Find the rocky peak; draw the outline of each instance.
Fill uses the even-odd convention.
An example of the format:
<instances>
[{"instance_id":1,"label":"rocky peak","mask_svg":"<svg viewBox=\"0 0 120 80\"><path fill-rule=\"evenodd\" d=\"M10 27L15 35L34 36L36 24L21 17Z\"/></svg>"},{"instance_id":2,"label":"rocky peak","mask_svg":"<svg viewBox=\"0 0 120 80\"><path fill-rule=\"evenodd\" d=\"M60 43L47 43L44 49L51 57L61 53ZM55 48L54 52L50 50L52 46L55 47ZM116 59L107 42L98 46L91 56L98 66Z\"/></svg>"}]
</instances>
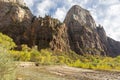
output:
<instances>
[{"instance_id":1,"label":"rocky peak","mask_svg":"<svg viewBox=\"0 0 120 80\"><path fill-rule=\"evenodd\" d=\"M69 43L72 50L79 54L83 54L87 53L92 54L101 54L106 55L104 51L103 46L101 43L99 36L96 29L96 25L94 20L89 12L89 11L86 10L77 5L76 5L72 7L68 12L64 21L68 28Z\"/></svg>"},{"instance_id":2,"label":"rocky peak","mask_svg":"<svg viewBox=\"0 0 120 80\"><path fill-rule=\"evenodd\" d=\"M40 17L36 18L38 17L33 16L31 12L27 6L25 5L23 0L0 0L0 32L6 34L12 38L19 47L22 44L26 44L30 47L37 45L39 49L49 48L53 50L66 51L72 50L79 54L95 54L112 56L116 56L120 54L120 42L118 42L106 36L105 30L104 29L101 25L97 26L96 25L94 20L91 15L89 11L84 9L77 5L73 6L69 11L66 16L66 17L63 24L60 21L49 16L45 16L44 18Z\"/></svg>"},{"instance_id":3,"label":"rocky peak","mask_svg":"<svg viewBox=\"0 0 120 80\"><path fill-rule=\"evenodd\" d=\"M104 40L107 40L107 36L105 31L103 27L102 25L101 27L100 23L96 28L98 33L101 38L104 38L101 40L105 39ZM104 41L104 42L105 42L106 41Z\"/></svg>"},{"instance_id":4,"label":"rocky peak","mask_svg":"<svg viewBox=\"0 0 120 80\"><path fill-rule=\"evenodd\" d=\"M96 26L95 22L90 13L88 10L84 9L81 7L77 5L74 5L68 12L67 14L64 22L67 24L70 22L73 23L71 22L76 22L80 23L81 26L85 25L83 26L88 26L92 28L95 28Z\"/></svg>"},{"instance_id":5,"label":"rocky peak","mask_svg":"<svg viewBox=\"0 0 120 80\"><path fill-rule=\"evenodd\" d=\"M56 50L63 51L67 51L69 50L68 37L67 32L67 28L64 23L62 23L58 20L51 17L47 15L44 18L40 17L36 18L38 17L34 17L32 21L31 28L29 28L29 30L24 33L25 40L24 41L24 45L25 43L28 44L29 47L33 47L33 46L37 45L39 50L42 49L50 48L51 49L55 51Z\"/></svg>"},{"instance_id":6,"label":"rocky peak","mask_svg":"<svg viewBox=\"0 0 120 80\"><path fill-rule=\"evenodd\" d=\"M113 56L111 57L119 55L120 49L120 42L114 40L108 37L107 36L105 31L103 27L104 26L98 25L100 26L96 26L95 22L90 13L90 12L84 9L77 5L76 5L72 7L68 12L64 21L68 29L68 35L70 47L72 50L79 54L87 54L85 53L92 54L98 54L102 55Z\"/></svg>"},{"instance_id":7,"label":"rocky peak","mask_svg":"<svg viewBox=\"0 0 120 80\"><path fill-rule=\"evenodd\" d=\"M27 6L26 7L23 0L0 0L0 26L7 26L13 23L20 23L23 22L26 26L29 22L29 25L33 16L31 12Z\"/></svg>"},{"instance_id":8,"label":"rocky peak","mask_svg":"<svg viewBox=\"0 0 120 80\"><path fill-rule=\"evenodd\" d=\"M30 27L33 16L31 12L27 6L26 7L23 0L0 0L0 32L2 32L8 35L12 38L14 39L14 40L17 44L21 44L21 40L24 40L24 37L23 36L25 31L29 29Z\"/></svg>"}]
</instances>

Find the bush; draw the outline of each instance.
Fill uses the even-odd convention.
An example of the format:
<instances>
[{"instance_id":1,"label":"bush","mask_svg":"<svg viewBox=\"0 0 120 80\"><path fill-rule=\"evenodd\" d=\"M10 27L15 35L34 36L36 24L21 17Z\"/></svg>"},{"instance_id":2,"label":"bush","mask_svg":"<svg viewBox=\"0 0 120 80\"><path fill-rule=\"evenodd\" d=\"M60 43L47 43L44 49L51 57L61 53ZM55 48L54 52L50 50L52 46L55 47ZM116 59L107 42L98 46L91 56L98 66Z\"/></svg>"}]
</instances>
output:
<instances>
[{"instance_id":1,"label":"bush","mask_svg":"<svg viewBox=\"0 0 120 80\"><path fill-rule=\"evenodd\" d=\"M15 80L15 67L16 67L14 62L12 58L7 49L4 48L0 46L0 80Z\"/></svg>"},{"instance_id":2,"label":"bush","mask_svg":"<svg viewBox=\"0 0 120 80\"><path fill-rule=\"evenodd\" d=\"M16 67L12 57L10 54L10 50L12 50L15 46L15 44L12 39L7 36L2 34L1 32L0 35L0 80L15 80L15 67Z\"/></svg>"},{"instance_id":3,"label":"bush","mask_svg":"<svg viewBox=\"0 0 120 80\"><path fill-rule=\"evenodd\" d=\"M67 52L69 53L57 51L52 51L48 49L43 49L40 51L37 50L37 47L30 48L26 45L22 45L22 50L20 51L14 50L12 49L16 46L12 39L7 36L2 34L1 32L0 34L0 61L1 59L0 64L0 69L5 68L7 70L5 67L5 66L9 68L10 66L14 66L9 62L13 62L11 58L7 56L10 56L10 54L13 56L15 61L30 61L39 63L45 65L61 64L65 64L69 66L84 68L97 69L104 70L115 69L120 70L120 56L118 56L114 58L101 56L99 55L92 55L86 54L82 56L79 55L72 51ZM3 75L3 73L0 71L1 73L0 74ZM4 64L5 63L7 64Z\"/></svg>"},{"instance_id":4,"label":"bush","mask_svg":"<svg viewBox=\"0 0 120 80\"><path fill-rule=\"evenodd\" d=\"M81 56L81 58L76 60L71 64L69 65L75 67L86 68L98 70L114 70L112 69L120 70L120 63L119 65L120 61L119 63L120 59L119 61L120 57L119 56L115 58L100 56L96 55L92 56L94 55L83 55L85 56Z\"/></svg>"},{"instance_id":5,"label":"bush","mask_svg":"<svg viewBox=\"0 0 120 80\"><path fill-rule=\"evenodd\" d=\"M0 34L0 46L4 47L4 48L9 50L14 48L16 46L12 39L11 38L7 36L2 34L1 32Z\"/></svg>"}]
</instances>

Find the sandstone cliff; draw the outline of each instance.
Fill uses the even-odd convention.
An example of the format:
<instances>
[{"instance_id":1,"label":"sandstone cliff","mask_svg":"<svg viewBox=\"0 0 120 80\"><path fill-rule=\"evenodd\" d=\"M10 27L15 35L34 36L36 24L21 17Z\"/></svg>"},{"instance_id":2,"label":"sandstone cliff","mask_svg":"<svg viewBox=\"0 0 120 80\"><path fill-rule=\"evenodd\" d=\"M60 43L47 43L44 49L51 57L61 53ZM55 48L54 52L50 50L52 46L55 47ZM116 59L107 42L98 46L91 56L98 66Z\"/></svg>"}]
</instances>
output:
<instances>
[{"instance_id":1,"label":"sandstone cliff","mask_svg":"<svg viewBox=\"0 0 120 80\"><path fill-rule=\"evenodd\" d=\"M104 29L101 25L97 26L89 11L84 9L77 5L73 6L69 11L66 16L66 17L63 24L60 21L49 16L45 16L44 18L40 17L36 18L38 17L33 16L31 12L27 6L26 6L22 0L1 0L0 3L0 32L1 32L8 35L8 36L12 37L16 44L19 46L23 44L27 44L30 47L32 47L36 45L38 46L38 49L43 49L50 48L51 50L55 50L68 52L68 51L72 50L79 54L91 54L96 55L96 54L100 55L109 56L115 56L120 55L120 42L114 40L106 36L105 30Z\"/></svg>"},{"instance_id":2,"label":"sandstone cliff","mask_svg":"<svg viewBox=\"0 0 120 80\"><path fill-rule=\"evenodd\" d=\"M42 49L49 48L53 50L66 51L70 50L69 49L68 37L67 32L67 28L63 22L62 24L59 20L51 18L50 16L45 16L43 19L42 17L36 18L36 16L33 20L30 31L26 33L26 35L29 39L28 38L29 42L30 43L28 43L30 47L35 46L33 45L37 45L39 49Z\"/></svg>"},{"instance_id":3,"label":"sandstone cliff","mask_svg":"<svg viewBox=\"0 0 120 80\"><path fill-rule=\"evenodd\" d=\"M97 26L96 25L96 24L89 11L86 10L77 5L76 5L72 7L68 12L64 21L66 25L68 28L68 34L69 38L70 46L72 50L79 54L84 54L88 53L91 54L95 54L111 56L115 56L119 55L120 49L120 42L114 40L108 37L107 37L106 33L104 29L101 25Z\"/></svg>"},{"instance_id":4,"label":"sandstone cliff","mask_svg":"<svg viewBox=\"0 0 120 80\"><path fill-rule=\"evenodd\" d=\"M25 31L28 30L31 24L32 18L33 16L31 12L27 6L23 3L23 0L0 0L0 32L2 32L8 35L13 38L15 42L19 45L22 43L20 42L24 39L24 35L23 37Z\"/></svg>"},{"instance_id":5,"label":"sandstone cliff","mask_svg":"<svg viewBox=\"0 0 120 80\"><path fill-rule=\"evenodd\" d=\"M53 50L66 51L70 50L69 49L67 32L67 28L63 22L62 24L59 20L51 18L50 16L47 16L44 18L41 17L37 18L34 16L32 14L28 7L25 5L23 0L4 0L0 1L1 6L0 7L0 32L1 32L8 35L8 36L12 37L15 42L18 46L18 50L22 44L26 44L30 47L37 45L39 49L49 48Z\"/></svg>"},{"instance_id":6,"label":"sandstone cliff","mask_svg":"<svg viewBox=\"0 0 120 80\"><path fill-rule=\"evenodd\" d=\"M77 53L82 54L88 53L91 54L99 54L106 55L106 54L103 48L103 45L102 45L98 34L97 34L95 21L93 19L89 12L89 11L86 10L77 5L76 5L72 7L67 14L67 15L64 22L65 22L68 28L68 32L70 45L71 49Z\"/></svg>"}]
</instances>

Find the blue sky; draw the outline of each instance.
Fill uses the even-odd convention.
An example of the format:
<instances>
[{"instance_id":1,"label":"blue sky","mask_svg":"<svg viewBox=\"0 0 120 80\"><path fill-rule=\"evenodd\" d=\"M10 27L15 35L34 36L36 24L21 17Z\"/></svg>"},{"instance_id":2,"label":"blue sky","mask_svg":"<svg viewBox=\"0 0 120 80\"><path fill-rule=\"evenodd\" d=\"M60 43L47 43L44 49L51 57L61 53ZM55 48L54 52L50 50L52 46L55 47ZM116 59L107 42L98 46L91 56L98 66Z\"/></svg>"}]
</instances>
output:
<instances>
[{"instance_id":1,"label":"blue sky","mask_svg":"<svg viewBox=\"0 0 120 80\"><path fill-rule=\"evenodd\" d=\"M108 36L109 36L116 40L120 41L120 0L24 0L26 4L31 10L34 15L39 16L40 16L44 17L46 13L47 14L48 14L55 18L57 18L61 21L63 21L67 12L72 6L77 4L78 5L79 5L84 8L90 11L91 15L92 15L96 22L96 24L100 24L103 25L104 28Z\"/></svg>"}]
</instances>

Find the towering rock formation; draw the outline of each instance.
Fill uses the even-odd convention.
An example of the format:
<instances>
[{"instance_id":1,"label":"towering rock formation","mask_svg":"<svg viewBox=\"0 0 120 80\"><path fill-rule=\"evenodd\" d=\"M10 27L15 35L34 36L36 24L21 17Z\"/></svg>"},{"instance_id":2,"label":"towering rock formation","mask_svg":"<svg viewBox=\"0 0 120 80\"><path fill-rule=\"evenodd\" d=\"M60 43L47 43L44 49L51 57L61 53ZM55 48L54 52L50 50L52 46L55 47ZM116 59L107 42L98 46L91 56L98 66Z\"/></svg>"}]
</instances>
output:
<instances>
[{"instance_id":1,"label":"towering rock formation","mask_svg":"<svg viewBox=\"0 0 120 80\"><path fill-rule=\"evenodd\" d=\"M104 28L100 25L96 28L100 38L101 42L102 46L103 44L104 49L108 56L112 56L112 57L120 55L120 42L118 41L116 41L106 35L106 33L104 29Z\"/></svg>"},{"instance_id":2,"label":"towering rock formation","mask_svg":"<svg viewBox=\"0 0 120 80\"><path fill-rule=\"evenodd\" d=\"M32 46L37 45L39 49L42 49L49 48L53 50L66 51L70 50L69 49L69 45L67 32L67 28L63 22L62 24L59 20L51 18L50 16L45 16L44 18L40 17L38 18L34 18L33 22L31 26L32 26L31 29L31 31L25 34L28 35L30 34L28 33L31 33L30 38L29 36L30 40L29 38L30 42L29 40L30 44L29 42L30 45L28 46Z\"/></svg>"},{"instance_id":3,"label":"towering rock formation","mask_svg":"<svg viewBox=\"0 0 120 80\"><path fill-rule=\"evenodd\" d=\"M23 0L0 0L0 32L2 32L8 35L14 39L14 40L18 45L23 44L21 43L23 39L24 41L24 32L30 28L31 24L31 23L33 16L31 12L27 6L25 5Z\"/></svg>"},{"instance_id":4,"label":"towering rock formation","mask_svg":"<svg viewBox=\"0 0 120 80\"><path fill-rule=\"evenodd\" d=\"M109 53L107 54L110 56L114 57L120 55L120 42L118 41L116 41L109 37L107 37L107 42L109 46L107 48Z\"/></svg>"},{"instance_id":5,"label":"towering rock formation","mask_svg":"<svg viewBox=\"0 0 120 80\"><path fill-rule=\"evenodd\" d=\"M37 18L34 16L32 14L28 7L25 5L23 0L4 0L0 1L1 6L0 7L0 32L4 33L13 38L13 39L18 46L20 46L22 44L26 44L30 47L37 45L39 49L49 48L53 50L66 51L70 50L69 49L67 32L67 28L63 22L62 24L59 20L51 18L50 16L47 16L44 18L41 17Z\"/></svg>"},{"instance_id":6,"label":"towering rock formation","mask_svg":"<svg viewBox=\"0 0 120 80\"><path fill-rule=\"evenodd\" d=\"M53 50L66 51L72 50L79 54L97 54L102 55L115 56L120 55L120 42L118 42L106 36L106 34L102 26L96 26L96 24L89 11L84 9L77 5L73 6L69 11L66 16L66 17L63 24L59 20L51 18L50 16L45 16L44 18L40 17L36 18L38 17L33 16L31 12L27 6L25 5L23 0L0 0L0 32L4 33L11 37L19 47L22 44L26 44L31 47L37 45L39 49L42 49L49 48Z\"/></svg>"},{"instance_id":7,"label":"towering rock formation","mask_svg":"<svg viewBox=\"0 0 120 80\"><path fill-rule=\"evenodd\" d=\"M74 51L79 54L87 54L85 53L92 54L97 54L111 56L116 56L120 54L120 42L118 42L106 36L106 33L101 25L97 26L96 26L95 22L90 13L90 12L84 9L77 5L76 5L72 7L68 12L64 21L68 29L68 34L70 46L70 48Z\"/></svg>"},{"instance_id":8,"label":"towering rock formation","mask_svg":"<svg viewBox=\"0 0 120 80\"><path fill-rule=\"evenodd\" d=\"M70 45L71 49L77 53L82 54L88 53L91 54L99 54L106 55L105 50L104 52L103 45L101 43L99 35L98 35L96 30L96 26L95 22L90 14L90 12L84 9L77 5L76 5L72 7L67 14L66 19L65 17L65 21L64 21L68 28L68 32Z\"/></svg>"}]
</instances>

